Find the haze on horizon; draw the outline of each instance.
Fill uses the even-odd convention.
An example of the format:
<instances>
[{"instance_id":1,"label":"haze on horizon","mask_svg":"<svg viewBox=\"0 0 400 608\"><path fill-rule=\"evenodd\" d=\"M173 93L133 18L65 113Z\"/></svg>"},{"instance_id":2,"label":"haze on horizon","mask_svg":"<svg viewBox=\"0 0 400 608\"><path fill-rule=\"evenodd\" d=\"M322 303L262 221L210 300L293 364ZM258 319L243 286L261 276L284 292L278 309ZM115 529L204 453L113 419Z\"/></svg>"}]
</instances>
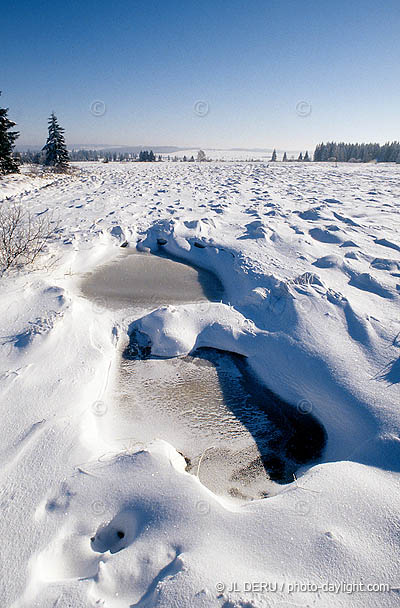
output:
<instances>
[{"instance_id":1,"label":"haze on horizon","mask_svg":"<svg viewBox=\"0 0 400 608\"><path fill-rule=\"evenodd\" d=\"M10 108L9 117L18 122L19 146L40 145L46 139L48 115L54 110L66 132L67 143L122 145L148 145L215 148L276 148L289 150L312 149L321 140L382 142L398 139L398 100L400 96L400 82L398 78L400 6L396 0L379 5L371 0L322 4L314 0L280 2L276 0L247 2L240 0L217 4L210 0L186 2L172 0L161 4L155 1L111 4L103 1L40 2L36 4L23 0L3 10L1 78L1 104Z\"/></svg>"}]
</instances>

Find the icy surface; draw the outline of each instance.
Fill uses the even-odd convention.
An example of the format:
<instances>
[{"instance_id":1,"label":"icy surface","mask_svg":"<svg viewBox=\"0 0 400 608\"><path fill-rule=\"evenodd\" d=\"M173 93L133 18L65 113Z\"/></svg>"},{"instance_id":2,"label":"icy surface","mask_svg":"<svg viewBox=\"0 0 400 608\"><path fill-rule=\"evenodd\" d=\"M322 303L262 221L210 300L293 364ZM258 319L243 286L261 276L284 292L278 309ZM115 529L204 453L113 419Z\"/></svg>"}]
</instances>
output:
<instances>
[{"instance_id":1,"label":"icy surface","mask_svg":"<svg viewBox=\"0 0 400 608\"><path fill-rule=\"evenodd\" d=\"M39 268L1 278L0 308L1 440L1 594L3 606L67 607L71 606L256 607L260 606L383 607L397 605L399 581L400 345L399 301L400 289L400 166L338 166L225 162L221 164L137 164L81 165L73 177L41 178L30 175L4 178L0 184L0 197L25 204L33 213L52 213L60 219L60 230ZM161 308L143 316L138 322L158 355L184 356L196 347L214 347L246 356L255 373L280 397L321 419L329 438L322 463L307 469L274 497L242 504L217 497L185 470L185 462L172 445L159 440L124 451L102 427L108 388L115 378L118 344L127 331L123 314L83 298L78 287L83 274L117 255L125 242L134 247L164 250L216 273L225 287L226 303L211 303L204 312L197 303ZM293 586L300 584L387 584L393 591L331 591ZM276 591L260 590L255 583L277 584Z\"/></svg>"},{"instance_id":2,"label":"icy surface","mask_svg":"<svg viewBox=\"0 0 400 608\"><path fill-rule=\"evenodd\" d=\"M280 400L261 384L240 356L210 348L196 350L189 356L165 359L152 356L147 334L137 330L138 319L163 304L196 303L196 309L200 314L207 313L211 300L224 299L222 286L213 274L162 256L124 251L116 258L87 274L81 283L81 292L95 304L120 311L122 325L129 328L127 338L121 340L117 355L120 359L119 368L104 397L108 407L102 416L102 434L117 439L125 449L158 438L166 440L185 456L188 470L199 476L205 486L220 495L232 496L244 500L275 494L274 482L284 483L292 480L300 465L317 461L321 456L325 441L325 431L310 412L305 413Z\"/></svg>"}]
</instances>

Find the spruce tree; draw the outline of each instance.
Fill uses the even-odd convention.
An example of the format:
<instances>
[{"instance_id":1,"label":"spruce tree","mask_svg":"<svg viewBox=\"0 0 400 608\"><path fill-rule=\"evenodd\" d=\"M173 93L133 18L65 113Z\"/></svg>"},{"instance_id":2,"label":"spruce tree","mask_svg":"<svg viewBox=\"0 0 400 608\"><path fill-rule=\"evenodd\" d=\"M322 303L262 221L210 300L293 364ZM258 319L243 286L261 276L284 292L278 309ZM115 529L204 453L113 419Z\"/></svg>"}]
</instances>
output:
<instances>
[{"instance_id":1,"label":"spruce tree","mask_svg":"<svg viewBox=\"0 0 400 608\"><path fill-rule=\"evenodd\" d=\"M287 153L285 152L283 156L283 157L282 161L285 162L287 162Z\"/></svg>"},{"instance_id":2,"label":"spruce tree","mask_svg":"<svg viewBox=\"0 0 400 608\"><path fill-rule=\"evenodd\" d=\"M310 159L308 151L305 152L304 161L306 162L310 161Z\"/></svg>"},{"instance_id":3,"label":"spruce tree","mask_svg":"<svg viewBox=\"0 0 400 608\"><path fill-rule=\"evenodd\" d=\"M142 151L141 151L139 155L139 161L146 162L151 162L155 161L155 156L152 150L148 151L146 150Z\"/></svg>"},{"instance_id":4,"label":"spruce tree","mask_svg":"<svg viewBox=\"0 0 400 608\"><path fill-rule=\"evenodd\" d=\"M15 131L8 131L17 124L16 123L8 119L8 108L0 108L0 175L19 172L19 163L12 155L15 140L19 137L19 133Z\"/></svg>"},{"instance_id":5,"label":"spruce tree","mask_svg":"<svg viewBox=\"0 0 400 608\"><path fill-rule=\"evenodd\" d=\"M299 161L303 161L303 156L301 152L300 152L299 156L297 160Z\"/></svg>"},{"instance_id":6,"label":"spruce tree","mask_svg":"<svg viewBox=\"0 0 400 608\"><path fill-rule=\"evenodd\" d=\"M69 159L69 155L66 147L64 135L64 129L60 126L53 111L48 122L48 136L46 144L43 148L45 152L45 158L44 165L51 166L61 169L65 169L68 167Z\"/></svg>"},{"instance_id":7,"label":"spruce tree","mask_svg":"<svg viewBox=\"0 0 400 608\"><path fill-rule=\"evenodd\" d=\"M271 161L274 162L277 160L277 156L276 149L274 149L272 154Z\"/></svg>"}]
</instances>

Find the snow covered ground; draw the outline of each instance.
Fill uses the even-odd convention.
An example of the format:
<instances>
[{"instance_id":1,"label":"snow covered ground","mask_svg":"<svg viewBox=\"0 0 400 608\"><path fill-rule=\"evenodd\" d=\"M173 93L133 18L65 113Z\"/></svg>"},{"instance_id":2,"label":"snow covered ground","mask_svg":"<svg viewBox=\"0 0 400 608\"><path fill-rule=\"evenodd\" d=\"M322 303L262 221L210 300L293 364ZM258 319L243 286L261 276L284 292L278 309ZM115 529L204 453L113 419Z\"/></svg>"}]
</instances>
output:
<instances>
[{"instance_id":1,"label":"snow covered ground","mask_svg":"<svg viewBox=\"0 0 400 608\"><path fill-rule=\"evenodd\" d=\"M1 476L0 491L1 518L0 591L3 606L70 607L99 606L122 608L135 606L252 608L261 606L389 607L399 605L400 524L400 318L400 165L359 165L275 164L229 162L196 164L77 164L74 176L10 176L0 181L0 201L20 202L34 213L47 213L60 222L58 232L39 266L0 279ZM156 250L160 241L167 252L215 272L224 285L227 303L189 304L158 308L135 322L151 338L153 354L174 357L187 354L197 347L208 346L244 354L255 372L275 392L307 415L310 411L323 423L329 439L321 462L302 471L274 497L243 503L215 496L186 470L184 458L172 446L158 439L123 453L101 429L102 416L112 404L102 400L114 375L118 341L127 331L119 313L82 297L78 285L84 273L117 255L123 242Z\"/></svg>"},{"instance_id":2,"label":"snow covered ground","mask_svg":"<svg viewBox=\"0 0 400 608\"><path fill-rule=\"evenodd\" d=\"M246 161L253 160L259 161L261 160L267 162L271 159L273 149L268 151L258 150L245 150L247 149L239 150L213 149L206 148L203 150L205 153L207 158L216 161ZM175 156L179 158L185 157L190 159L192 155L196 160L199 149L186 149L180 150L170 156Z\"/></svg>"},{"instance_id":3,"label":"snow covered ground","mask_svg":"<svg viewBox=\"0 0 400 608\"><path fill-rule=\"evenodd\" d=\"M207 158L216 161L262 161L267 162L271 160L273 149L268 150L256 149L227 149L203 148ZM192 149L187 149L179 150L169 155L171 158L175 156L182 159L185 155L189 160L193 156L196 160L199 149L196 148ZM287 150L287 157L290 159L297 159L301 151L304 155L304 150ZM279 150L277 154L278 161L282 159L284 152Z\"/></svg>"}]
</instances>

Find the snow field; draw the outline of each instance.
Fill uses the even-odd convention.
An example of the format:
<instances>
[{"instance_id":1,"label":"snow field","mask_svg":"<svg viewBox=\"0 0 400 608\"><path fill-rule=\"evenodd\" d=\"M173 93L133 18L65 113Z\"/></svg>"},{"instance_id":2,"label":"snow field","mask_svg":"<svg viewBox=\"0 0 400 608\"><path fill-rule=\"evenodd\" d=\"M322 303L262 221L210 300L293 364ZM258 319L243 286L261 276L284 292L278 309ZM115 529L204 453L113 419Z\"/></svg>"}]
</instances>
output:
<instances>
[{"instance_id":1,"label":"snow field","mask_svg":"<svg viewBox=\"0 0 400 608\"><path fill-rule=\"evenodd\" d=\"M80 165L74 176L46 181L31 177L6 178L1 185L2 196L28 206L33 213L52 212L61 220L60 231L38 269L2 278L0 307L2 432L0 503L2 507L1 595L5 606L195 606L356 606L396 606L397 591L362 593L289 592L289 585L297 581L386 583L398 588L399 538L399 289L399 166L253 165L233 162L221 164ZM211 303L159 308L136 321L152 340L154 353L176 357L189 352L196 346L211 346L244 354L259 377L281 397L318 417L328 432L328 443L321 463L304 471L277 496L241 505L215 496L184 470L184 462L173 446L157 441L120 454L101 430L104 395L112 379L118 336L127 331L123 316L82 298L78 286L81 275L116 254L125 240L134 248L140 238L140 248L164 248L167 252L214 271L223 282L229 304ZM279 591L268 593L244 590L246 581L280 583ZM228 591L234 580L239 591Z\"/></svg>"}]
</instances>

